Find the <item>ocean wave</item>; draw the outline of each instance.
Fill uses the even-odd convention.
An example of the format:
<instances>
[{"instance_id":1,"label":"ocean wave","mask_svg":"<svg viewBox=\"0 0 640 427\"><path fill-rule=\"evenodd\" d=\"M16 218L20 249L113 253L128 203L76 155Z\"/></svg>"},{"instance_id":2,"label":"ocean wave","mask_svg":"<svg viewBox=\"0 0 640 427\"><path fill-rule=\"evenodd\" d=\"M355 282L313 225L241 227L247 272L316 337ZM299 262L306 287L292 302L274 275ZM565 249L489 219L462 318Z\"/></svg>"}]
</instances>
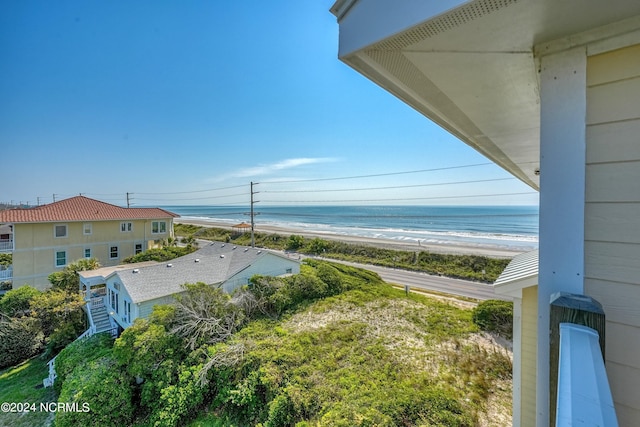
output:
<instances>
[{"instance_id":1,"label":"ocean wave","mask_svg":"<svg viewBox=\"0 0 640 427\"><path fill-rule=\"evenodd\" d=\"M510 233L499 230L499 226L495 226L493 231L484 231L452 229L440 230L417 229L398 227L366 227L354 225L330 224L313 222L269 220L265 218L256 222L256 227L259 231L261 225L276 227L289 230L293 233L299 232L320 233L336 236L351 236L402 241L418 246L422 244L455 245L468 245L480 247L501 248L512 248L526 250L538 248L538 236L533 234ZM232 225L237 224L243 220L208 216L185 216L182 218ZM466 225L467 228L472 228L472 225ZM511 229L518 229L512 225Z\"/></svg>"}]
</instances>

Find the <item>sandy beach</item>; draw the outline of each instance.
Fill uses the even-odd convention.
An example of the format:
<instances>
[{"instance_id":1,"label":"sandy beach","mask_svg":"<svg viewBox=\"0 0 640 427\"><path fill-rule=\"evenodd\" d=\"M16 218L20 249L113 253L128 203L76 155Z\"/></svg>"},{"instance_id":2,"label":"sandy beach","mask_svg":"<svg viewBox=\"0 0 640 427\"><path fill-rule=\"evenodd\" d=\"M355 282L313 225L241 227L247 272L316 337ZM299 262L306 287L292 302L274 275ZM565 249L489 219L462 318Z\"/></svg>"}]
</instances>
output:
<instances>
[{"instance_id":1,"label":"sandy beach","mask_svg":"<svg viewBox=\"0 0 640 427\"><path fill-rule=\"evenodd\" d=\"M338 235L284 227L267 226L255 224L255 232L266 233L276 233L282 235L288 235L295 234L312 238L317 237L328 240L333 240L355 244L361 244L378 247L398 250L415 251L426 251L440 253L462 255L478 255L496 258L510 258L522 252L514 249L489 246L466 245L450 244L439 244L411 243L397 240L365 237L348 235ZM231 230L232 227L227 223L203 220L183 218L177 218L173 221L178 223L198 225L200 226L222 228Z\"/></svg>"}]
</instances>

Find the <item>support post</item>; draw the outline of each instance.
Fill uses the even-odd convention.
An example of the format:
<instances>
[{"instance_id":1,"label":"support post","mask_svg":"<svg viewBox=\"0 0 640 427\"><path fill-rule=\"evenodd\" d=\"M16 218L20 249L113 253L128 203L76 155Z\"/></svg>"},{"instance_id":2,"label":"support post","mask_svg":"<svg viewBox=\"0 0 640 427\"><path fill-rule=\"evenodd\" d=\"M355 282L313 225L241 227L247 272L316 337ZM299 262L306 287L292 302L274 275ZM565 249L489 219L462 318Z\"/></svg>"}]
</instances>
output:
<instances>
[{"instance_id":1,"label":"support post","mask_svg":"<svg viewBox=\"0 0 640 427\"><path fill-rule=\"evenodd\" d=\"M586 48L576 47L569 50L542 56L540 62L540 159L539 255L538 320L536 411L536 427L548 427L550 416L548 409L551 404L549 392L550 366L549 356L550 310L550 296L556 292L584 293L584 218L586 145L585 141L586 123Z\"/></svg>"}]
</instances>

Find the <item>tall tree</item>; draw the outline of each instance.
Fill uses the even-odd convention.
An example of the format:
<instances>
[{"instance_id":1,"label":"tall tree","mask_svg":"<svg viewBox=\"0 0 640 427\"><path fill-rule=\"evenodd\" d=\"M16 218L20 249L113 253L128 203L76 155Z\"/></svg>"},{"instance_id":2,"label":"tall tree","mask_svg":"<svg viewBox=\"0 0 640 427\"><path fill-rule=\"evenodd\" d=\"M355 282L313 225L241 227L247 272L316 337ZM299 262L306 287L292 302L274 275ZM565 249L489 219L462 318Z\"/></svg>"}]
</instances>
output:
<instances>
[{"instance_id":1,"label":"tall tree","mask_svg":"<svg viewBox=\"0 0 640 427\"><path fill-rule=\"evenodd\" d=\"M90 259L83 258L65 266L62 271L52 273L48 277L49 282L52 284L54 289L61 289L73 293L79 292L79 277L78 272L85 271L94 270L101 267L99 261L95 258L88 258Z\"/></svg>"}]
</instances>

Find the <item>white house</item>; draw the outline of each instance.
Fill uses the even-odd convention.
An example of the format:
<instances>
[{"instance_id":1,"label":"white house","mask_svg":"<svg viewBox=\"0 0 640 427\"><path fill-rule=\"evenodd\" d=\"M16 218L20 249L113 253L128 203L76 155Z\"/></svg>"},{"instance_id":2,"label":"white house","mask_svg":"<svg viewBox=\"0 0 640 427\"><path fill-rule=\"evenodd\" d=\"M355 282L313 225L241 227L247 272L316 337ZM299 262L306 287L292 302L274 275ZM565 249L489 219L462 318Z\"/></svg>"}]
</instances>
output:
<instances>
[{"instance_id":1,"label":"white house","mask_svg":"<svg viewBox=\"0 0 640 427\"><path fill-rule=\"evenodd\" d=\"M550 297L557 292L588 295L601 303L606 316L606 369L620 426L640 426L640 217L640 2L633 0L439 0L337 0L331 9L339 23L339 56L341 60L540 192L539 282L522 284L523 322L535 322L536 345L522 349L523 359L533 363L517 367L524 378L522 395L514 395L514 425L550 425L550 348Z\"/></svg>"},{"instance_id":2,"label":"white house","mask_svg":"<svg viewBox=\"0 0 640 427\"><path fill-rule=\"evenodd\" d=\"M97 313L106 312L115 324L124 329L131 325L136 318L148 318L154 306L174 302L173 296L184 291L183 284L201 282L218 287L229 293L246 284L253 275L277 276L300 273L299 261L271 251L214 242L190 254L162 263L131 264L91 271L80 272L80 286L90 299L93 294L95 303L89 304L94 320ZM98 318L105 315L97 314ZM100 322L93 320L96 325Z\"/></svg>"}]
</instances>

